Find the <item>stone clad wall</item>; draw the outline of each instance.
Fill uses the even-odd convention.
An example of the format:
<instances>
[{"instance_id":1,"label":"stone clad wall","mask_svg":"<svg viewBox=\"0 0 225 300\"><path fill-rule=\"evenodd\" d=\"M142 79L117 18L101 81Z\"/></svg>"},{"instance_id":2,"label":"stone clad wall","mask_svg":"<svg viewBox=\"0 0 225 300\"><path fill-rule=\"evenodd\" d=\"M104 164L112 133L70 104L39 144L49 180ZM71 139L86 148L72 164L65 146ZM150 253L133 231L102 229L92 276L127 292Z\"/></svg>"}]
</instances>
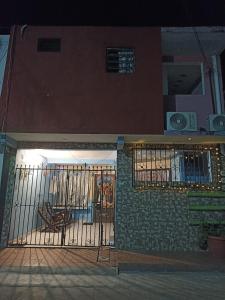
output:
<instances>
[{"instance_id":1,"label":"stone clad wall","mask_svg":"<svg viewBox=\"0 0 225 300\"><path fill-rule=\"evenodd\" d=\"M193 217L192 213L189 209L189 204L221 204L225 205L225 199L211 198L191 198L187 197L186 192L162 191L159 190L137 191L132 187L132 154L128 152L118 151L117 164L117 186L116 209L116 246L120 249L164 251L195 251L199 250L199 238L201 234L201 226L194 226L190 225L190 221ZM195 217L202 219L202 212L195 212Z\"/></svg>"}]
</instances>

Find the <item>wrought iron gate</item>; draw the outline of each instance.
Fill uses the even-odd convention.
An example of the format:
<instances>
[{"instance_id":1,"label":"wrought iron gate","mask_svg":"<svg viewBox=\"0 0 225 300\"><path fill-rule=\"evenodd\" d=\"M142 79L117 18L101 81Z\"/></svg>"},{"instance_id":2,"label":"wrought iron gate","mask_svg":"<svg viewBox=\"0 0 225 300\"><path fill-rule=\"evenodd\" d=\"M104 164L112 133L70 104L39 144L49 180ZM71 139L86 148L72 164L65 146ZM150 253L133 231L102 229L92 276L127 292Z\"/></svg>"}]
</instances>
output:
<instances>
[{"instance_id":1,"label":"wrought iron gate","mask_svg":"<svg viewBox=\"0 0 225 300\"><path fill-rule=\"evenodd\" d=\"M31 167L24 166L16 167L14 178L14 187L13 198L11 202L11 215L7 245L12 247L21 246L101 246L99 245L108 246L114 245L114 216L115 194L115 179L116 173L114 168L110 167L97 167L89 168L80 166L70 165L65 166L59 165L42 167Z\"/></svg>"}]
</instances>

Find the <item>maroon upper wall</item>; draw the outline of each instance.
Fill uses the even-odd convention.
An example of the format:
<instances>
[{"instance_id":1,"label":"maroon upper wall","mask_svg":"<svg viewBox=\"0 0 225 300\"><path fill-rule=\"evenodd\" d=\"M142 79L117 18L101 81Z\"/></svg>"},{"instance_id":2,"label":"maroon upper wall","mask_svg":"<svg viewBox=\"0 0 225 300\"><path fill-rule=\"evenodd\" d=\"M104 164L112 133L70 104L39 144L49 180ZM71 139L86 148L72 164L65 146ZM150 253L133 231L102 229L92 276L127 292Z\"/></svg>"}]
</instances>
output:
<instances>
[{"instance_id":1,"label":"maroon upper wall","mask_svg":"<svg viewBox=\"0 0 225 300\"><path fill-rule=\"evenodd\" d=\"M28 26L21 36L21 27L16 27L14 59L11 77L11 86L9 100L7 124L6 131L15 132L63 133L87 134L92 133L100 133L159 134L163 132L163 109L161 63L160 28L90 27L32 27ZM105 56L107 47L135 47L136 68L135 73L126 75L106 73ZM51 38L61 38L61 52L37 52L37 40L44 37ZM6 81L4 85L3 98L6 94Z\"/></svg>"}]
</instances>

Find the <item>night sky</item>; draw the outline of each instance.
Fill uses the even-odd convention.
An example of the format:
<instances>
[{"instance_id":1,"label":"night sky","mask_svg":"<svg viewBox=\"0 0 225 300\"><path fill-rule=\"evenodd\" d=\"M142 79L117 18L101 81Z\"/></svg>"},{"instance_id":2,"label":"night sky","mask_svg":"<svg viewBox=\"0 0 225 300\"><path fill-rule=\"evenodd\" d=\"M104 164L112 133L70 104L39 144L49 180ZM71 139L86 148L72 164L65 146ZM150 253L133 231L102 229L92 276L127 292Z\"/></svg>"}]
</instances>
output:
<instances>
[{"instance_id":1,"label":"night sky","mask_svg":"<svg viewBox=\"0 0 225 300\"><path fill-rule=\"evenodd\" d=\"M120 26L186 26L209 25L225 25L225 0L177 0L169 1L153 0L143 1L144 0L134 1L121 0L101 1L94 0L90 1L79 1L73 0L73 4L67 4L67 0L59 2L47 0L45 4L40 1L36 1L32 0L28 1L12 1L8 0L7 3L1 4L0 15L0 25L2 30L13 24L46 25L97 25Z\"/></svg>"}]
</instances>

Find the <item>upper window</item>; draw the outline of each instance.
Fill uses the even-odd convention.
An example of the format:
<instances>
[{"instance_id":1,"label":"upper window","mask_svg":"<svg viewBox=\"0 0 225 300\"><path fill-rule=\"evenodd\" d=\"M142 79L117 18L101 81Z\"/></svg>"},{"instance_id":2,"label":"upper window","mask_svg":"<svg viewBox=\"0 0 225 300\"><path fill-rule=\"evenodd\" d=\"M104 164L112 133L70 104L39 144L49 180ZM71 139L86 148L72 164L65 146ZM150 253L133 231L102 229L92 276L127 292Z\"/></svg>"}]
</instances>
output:
<instances>
[{"instance_id":1,"label":"upper window","mask_svg":"<svg viewBox=\"0 0 225 300\"><path fill-rule=\"evenodd\" d=\"M61 48L61 40L58 38L39 38L38 41L37 50L40 52L60 52Z\"/></svg>"},{"instance_id":2,"label":"upper window","mask_svg":"<svg viewBox=\"0 0 225 300\"><path fill-rule=\"evenodd\" d=\"M203 65L200 63L163 63L163 75L164 95L200 95L204 94L204 86Z\"/></svg>"},{"instance_id":3,"label":"upper window","mask_svg":"<svg viewBox=\"0 0 225 300\"><path fill-rule=\"evenodd\" d=\"M157 186L161 187L172 186L188 186L200 188L205 188L215 186L217 186L219 177L217 176L220 174L218 164L218 148L208 147L187 147L178 146L174 148L168 145L166 146L151 146L144 148L137 148L133 150L134 174L133 172L134 187L139 188L145 188L149 186ZM216 161L213 167L212 161Z\"/></svg>"},{"instance_id":4,"label":"upper window","mask_svg":"<svg viewBox=\"0 0 225 300\"><path fill-rule=\"evenodd\" d=\"M106 53L106 68L107 72L114 73L129 74L134 72L135 68L135 64L134 49L130 48L107 48Z\"/></svg>"}]
</instances>

